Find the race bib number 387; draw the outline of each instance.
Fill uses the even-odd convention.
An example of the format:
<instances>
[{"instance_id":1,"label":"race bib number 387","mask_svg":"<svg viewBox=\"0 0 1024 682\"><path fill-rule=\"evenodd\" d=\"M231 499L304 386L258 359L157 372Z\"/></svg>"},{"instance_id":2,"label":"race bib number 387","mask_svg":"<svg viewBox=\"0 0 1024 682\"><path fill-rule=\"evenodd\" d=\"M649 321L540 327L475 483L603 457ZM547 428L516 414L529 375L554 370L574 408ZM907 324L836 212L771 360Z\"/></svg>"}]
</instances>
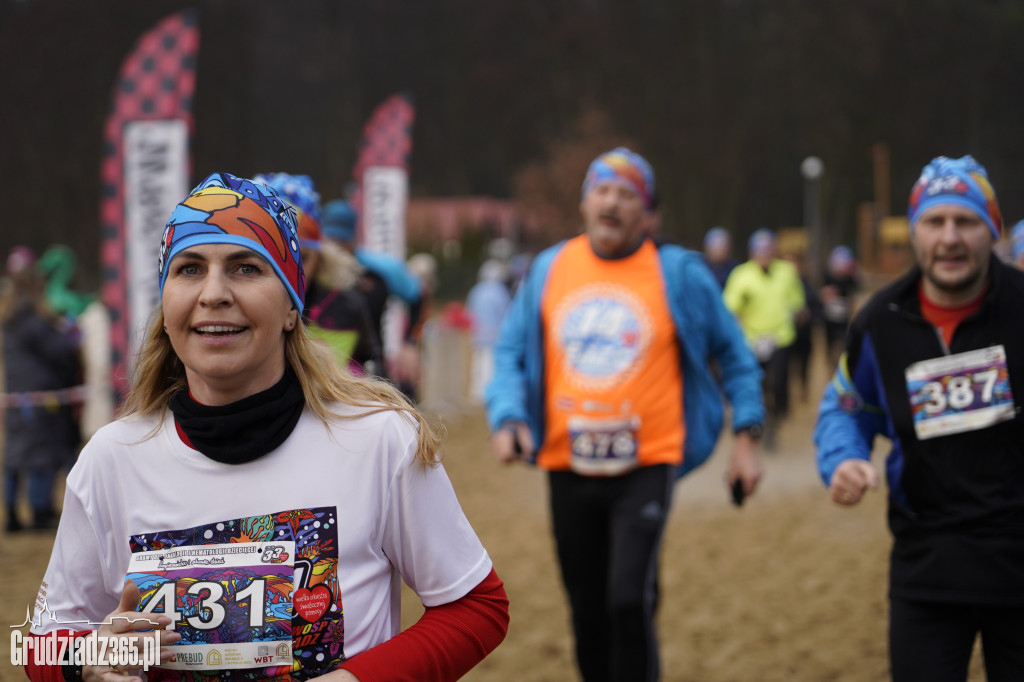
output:
<instances>
[{"instance_id":1,"label":"race bib number 387","mask_svg":"<svg viewBox=\"0 0 1024 682\"><path fill-rule=\"evenodd\" d=\"M1009 379L1005 350L1002 345L919 362L908 367L905 373L916 434L920 440L986 428L1015 416L1015 406Z\"/></svg>"}]
</instances>

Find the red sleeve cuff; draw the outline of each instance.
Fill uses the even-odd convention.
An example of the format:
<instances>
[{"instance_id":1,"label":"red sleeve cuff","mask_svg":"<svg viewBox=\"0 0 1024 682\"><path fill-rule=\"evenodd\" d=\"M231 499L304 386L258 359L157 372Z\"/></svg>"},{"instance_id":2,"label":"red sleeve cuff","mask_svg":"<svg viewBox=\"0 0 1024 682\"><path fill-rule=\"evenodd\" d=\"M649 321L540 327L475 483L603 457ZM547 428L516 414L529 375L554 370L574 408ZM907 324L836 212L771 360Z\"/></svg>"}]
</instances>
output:
<instances>
[{"instance_id":1,"label":"red sleeve cuff","mask_svg":"<svg viewBox=\"0 0 1024 682\"><path fill-rule=\"evenodd\" d=\"M26 650L27 654L25 661L24 668L27 675L32 682L64 682L62 665L37 663L34 651L45 649L37 643L32 650ZM31 633L27 636L38 641L45 637L56 637L61 638L86 636L91 631L74 631L66 629L62 629L43 635L39 635ZM54 653L60 654L59 647Z\"/></svg>"},{"instance_id":2,"label":"red sleeve cuff","mask_svg":"<svg viewBox=\"0 0 1024 682\"><path fill-rule=\"evenodd\" d=\"M417 622L393 638L346 661L341 667L353 673L363 682L383 681L432 682L446 682L459 679L502 642L506 634L509 620L508 600L502 583L493 569L482 582L460 599L440 606L428 607Z\"/></svg>"}]
</instances>

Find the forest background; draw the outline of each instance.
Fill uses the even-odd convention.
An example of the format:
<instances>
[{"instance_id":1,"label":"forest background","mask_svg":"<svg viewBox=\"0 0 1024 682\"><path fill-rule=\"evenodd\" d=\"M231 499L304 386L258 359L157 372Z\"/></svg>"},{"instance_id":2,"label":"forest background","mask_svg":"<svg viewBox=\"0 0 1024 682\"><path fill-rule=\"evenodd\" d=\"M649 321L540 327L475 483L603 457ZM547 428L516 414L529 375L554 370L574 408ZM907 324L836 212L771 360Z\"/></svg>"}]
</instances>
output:
<instances>
[{"instance_id":1,"label":"forest background","mask_svg":"<svg viewBox=\"0 0 1024 682\"><path fill-rule=\"evenodd\" d=\"M1009 226L1024 215L1024 132L1018 107L1024 104L1024 3L1012 0L643 0L487 0L379 0L372 2L233 0L169 1L0 0L0 183L3 206L0 253L21 242L41 250L60 241L80 257L76 288L97 291L102 131L118 69L140 34L172 11L197 7L201 37L194 108L193 182L217 169L245 175L273 170L310 174L326 200L345 194L363 125L372 109L395 91L411 92L417 106L410 180L411 198L486 196L508 199L544 220L526 246L534 250L579 229L576 209L583 172L593 155L624 142L649 157L657 172L665 235L693 247L711 225L725 225L742 238L757 228L803 225L806 199L799 164L811 154L825 161L820 188L824 247L855 241L859 205L875 201L875 215L900 214L919 169L934 156L972 154L987 166ZM882 148L890 160L880 177L877 152Z\"/></svg>"}]
</instances>

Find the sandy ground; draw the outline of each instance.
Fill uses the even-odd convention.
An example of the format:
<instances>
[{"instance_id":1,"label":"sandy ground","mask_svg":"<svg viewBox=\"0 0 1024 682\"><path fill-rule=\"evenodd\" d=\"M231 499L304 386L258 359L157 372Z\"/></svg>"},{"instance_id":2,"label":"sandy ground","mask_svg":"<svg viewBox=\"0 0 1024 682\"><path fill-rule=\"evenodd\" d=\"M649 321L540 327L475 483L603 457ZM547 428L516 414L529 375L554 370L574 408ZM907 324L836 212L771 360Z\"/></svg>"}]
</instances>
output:
<instances>
[{"instance_id":1,"label":"sandy ground","mask_svg":"<svg viewBox=\"0 0 1024 682\"><path fill-rule=\"evenodd\" d=\"M766 476L760 492L739 510L729 503L722 478L731 438L725 437L711 461L677 486L662 556L660 626L663 680L685 682L868 682L888 680L886 646L886 571L890 540L885 524L884 494L874 494L856 510L840 509L829 502L817 478L809 436L814 417L814 403L797 403L792 419L783 428L776 453L765 453ZM468 516L489 551L510 596L512 620L506 642L463 679L478 682L555 682L578 679L572 658L567 609L554 561L543 474L523 466L503 467L492 461L486 447L486 428L480 410L469 410L445 418L449 431L445 464ZM52 534L0 535L0 571L5 578L0 609L0 625L20 624L33 600L51 548ZM0 681L24 679L23 673L9 664L10 637L0 637ZM405 620L414 621L420 611L414 595L406 593ZM974 656L971 681L984 680L978 655ZM825 379L817 375L812 396Z\"/></svg>"}]
</instances>

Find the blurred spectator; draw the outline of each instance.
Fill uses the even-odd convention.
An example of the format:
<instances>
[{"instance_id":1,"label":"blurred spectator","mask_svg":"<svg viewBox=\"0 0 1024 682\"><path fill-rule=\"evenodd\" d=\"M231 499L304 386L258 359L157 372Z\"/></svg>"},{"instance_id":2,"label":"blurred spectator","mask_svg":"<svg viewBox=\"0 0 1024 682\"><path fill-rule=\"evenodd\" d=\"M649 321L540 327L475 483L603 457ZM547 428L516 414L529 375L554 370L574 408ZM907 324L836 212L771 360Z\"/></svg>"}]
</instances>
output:
<instances>
[{"instance_id":1,"label":"blurred spectator","mask_svg":"<svg viewBox=\"0 0 1024 682\"><path fill-rule=\"evenodd\" d=\"M429 253L418 253L407 259L407 269L420 281L421 293L418 316L414 319L406 320L407 328L404 335L406 342L400 352L409 356L398 361L397 366L404 369L404 373L398 377L398 387L415 403L419 402L422 377L421 360L422 356L423 328L426 321L430 319L433 312L434 297L437 287L437 260Z\"/></svg>"},{"instance_id":2,"label":"blurred spectator","mask_svg":"<svg viewBox=\"0 0 1024 682\"><path fill-rule=\"evenodd\" d=\"M507 266L499 260L489 259L480 268L477 282L468 293L466 306L473 320L473 354L471 376L471 397L476 401L482 403L484 398L484 391L493 374L493 352L502 320L511 301L511 294L506 283L509 275Z\"/></svg>"},{"instance_id":3,"label":"blurred spectator","mask_svg":"<svg viewBox=\"0 0 1024 682\"><path fill-rule=\"evenodd\" d=\"M508 279L507 284L511 293L514 295L517 290L519 285L526 276L529 270L533 260L533 255L529 253L517 253L508 260Z\"/></svg>"},{"instance_id":4,"label":"blurred spectator","mask_svg":"<svg viewBox=\"0 0 1024 682\"><path fill-rule=\"evenodd\" d=\"M814 328L821 315L821 305L817 294L809 283L806 273L806 262L802 254L793 253L784 256L785 260L792 263L797 270L804 293L805 303L804 307L796 313L794 320L796 334L790 355L790 375L795 374L800 390L800 398L802 402L807 400L809 393L809 376L810 364L814 349Z\"/></svg>"},{"instance_id":5,"label":"blurred spectator","mask_svg":"<svg viewBox=\"0 0 1024 682\"><path fill-rule=\"evenodd\" d=\"M1024 270L1024 219L1016 223L1012 229L1010 236L1011 238L1011 263L1019 269Z\"/></svg>"},{"instance_id":6,"label":"blurred spectator","mask_svg":"<svg viewBox=\"0 0 1024 682\"><path fill-rule=\"evenodd\" d=\"M764 371L765 399L768 414L765 427L764 442L767 449L773 449L779 424L789 411L789 354L796 337L795 315L805 306L803 289L798 272L792 264L777 258L777 239L772 231L762 228L752 233L748 245L750 260L734 268L727 281L723 294L724 303L738 319L748 342Z\"/></svg>"},{"instance_id":7,"label":"blurred spectator","mask_svg":"<svg viewBox=\"0 0 1024 682\"><path fill-rule=\"evenodd\" d=\"M383 348L367 302L356 288L364 270L352 255L329 241L322 241L317 252L317 262L313 269L313 276L308 283L305 314L310 327L310 333L331 345L339 361L346 359L350 370L356 375L373 374L384 375Z\"/></svg>"},{"instance_id":8,"label":"blurred spectator","mask_svg":"<svg viewBox=\"0 0 1024 682\"><path fill-rule=\"evenodd\" d=\"M409 337L408 333L418 328L421 313L422 287L420 282L408 269L405 262L386 254L374 252L356 246L356 213L348 201L337 199L324 204L321 225L324 236L354 256L363 269L355 288L366 300L374 328L387 356L389 349L382 333L382 321L389 296L395 296L408 306L408 318L405 337L400 348L396 349L395 365L383 369L381 373L399 384L404 378L417 375L419 370L419 352L415 339Z\"/></svg>"},{"instance_id":9,"label":"blurred spectator","mask_svg":"<svg viewBox=\"0 0 1024 682\"><path fill-rule=\"evenodd\" d=\"M32 511L31 528L36 529L56 529L57 515L54 505L54 486L57 473L72 464L80 441L78 421L68 390L80 383L81 367L78 338L66 319L55 316L46 305L44 293L45 282L36 269L36 258L29 248L19 246L11 250L7 260L7 277L0 307L3 335L3 353L6 388L4 421L4 490L7 512L6 531L15 532L25 528L18 514L19 490L24 480L27 484L27 496Z\"/></svg>"},{"instance_id":10,"label":"blurred spectator","mask_svg":"<svg viewBox=\"0 0 1024 682\"><path fill-rule=\"evenodd\" d=\"M731 237L729 231L723 227L717 226L709 229L704 238L703 245L704 262L711 271L719 285L723 290L730 273L739 264L731 255Z\"/></svg>"},{"instance_id":11,"label":"blurred spectator","mask_svg":"<svg viewBox=\"0 0 1024 682\"><path fill-rule=\"evenodd\" d=\"M310 176L270 173L256 176L254 180L270 186L296 209L297 225L301 256L307 283L303 314L311 335L326 343L331 349L339 366L346 367L356 375L377 371L382 367L382 349L366 300L354 290L362 269L354 257L336 245L323 241L320 223L321 211L318 195Z\"/></svg>"},{"instance_id":12,"label":"blurred spectator","mask_svg":"<svg viewBox=\"0 0 1024 682\"><path fill-rule=\"evenodd\" d=\"M827 263L820 295L822 306L822 315L825 323L826 355L830 371L834 368L843 349L846 333L852 314L855 297L860 287L856 262L850 249L844 246L837 246L832 250Z\"/></svg>"},{"instance_id":13,"label":"blurred spectator","mask_svg":"<svg viewBox=\"0 0 1024 682\"><path fill-rule=\"evenodd\" d=\"M54 314L67 316L73 319L77 318L98 296L75 291L69 288L76 268L76 261L73 251L67 246L58 244L48 248L39 259L36 269L45 278L45 295L49 308Z\"/></svg>"}]
</instances>

